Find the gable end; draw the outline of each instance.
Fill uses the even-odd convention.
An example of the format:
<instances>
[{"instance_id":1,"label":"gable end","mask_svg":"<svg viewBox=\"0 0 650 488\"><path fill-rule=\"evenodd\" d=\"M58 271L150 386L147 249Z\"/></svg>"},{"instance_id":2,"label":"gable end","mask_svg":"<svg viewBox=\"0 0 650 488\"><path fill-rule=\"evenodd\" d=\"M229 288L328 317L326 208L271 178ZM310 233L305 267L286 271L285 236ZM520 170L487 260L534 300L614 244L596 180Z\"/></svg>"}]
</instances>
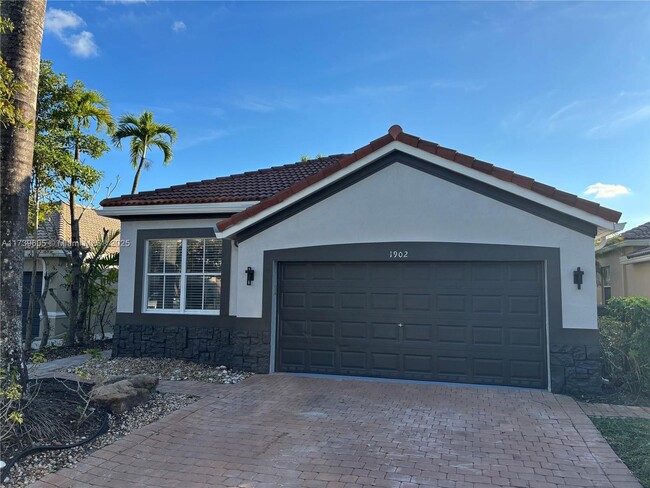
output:
<instances>
[{"instance_id":1,"label":"gable end","mask_svg":"<svg viewBox=\"0 0 650 488\"><path fill-rule=\"evenodd\" d=\"M395 150L358 170L292 204L240 231L235 238L238 242L242 242L316 204L395 163L400 163L482 195L514 207L554 223L591 237L595 237L597 233L597 226L543 205L442 167L403 152Z\"/></svg>"}]
</instances>

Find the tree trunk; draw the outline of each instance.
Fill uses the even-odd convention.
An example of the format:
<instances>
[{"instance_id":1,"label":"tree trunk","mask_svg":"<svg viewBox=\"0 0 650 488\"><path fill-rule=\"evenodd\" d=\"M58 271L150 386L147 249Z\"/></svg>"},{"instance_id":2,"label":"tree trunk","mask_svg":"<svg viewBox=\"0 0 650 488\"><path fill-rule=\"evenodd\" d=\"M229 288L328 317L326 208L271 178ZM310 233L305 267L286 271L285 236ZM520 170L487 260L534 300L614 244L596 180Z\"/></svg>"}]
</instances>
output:
<instances>
[{"instance_id":1,"label":"tree trunk","mask_svg":"<svg viewBox=\"0 0 650 488\"><path fill-rule=\"evenodd\" d=\"M50 281L56 272L51 274L45 274L44 281L45 281L42 293L38 298L42 314L41 333L39 351L43 351L47 345L49 340L50 330L50 324L47 307L45 300L47 296L49 288Z\"/></svg>"},{"instance_id":2,"label":"tree trunk","mask_svg":"<svg viewBox=\"0 0 650 488\"><path fill-rule=\"evenodd\" d=\"M38 246L39 240L38 238L40 189L39 184L38 177L35 176L33 190L34 206L35 210L33 240L34 244L32 247L32 259L29 301L28 308L27 321L25 330L24 351L30 351L33 337L32 330L32 324L38 299L36 295L36 275L38 256Z\"/></svg>"},{"instance_id":3,"label":"tree trunk","mask_svg":"<svg viewBox=\"0 0 650 488\"><path fill-rule=\"evenodd\" d=\"M68 332L66 336L66 345L74 345L76 341L83 343L83 338L81 338L81 331L78 323L80 294L82 257L81 250L79 219L76 213L76 196L74 190L76 186L76 178L72 176L70 188L69 201L71 232L70 262L71 266L70 297L69 312L68 318L69 324ZM75 149L75 158L78 162L80 156L78 146Z\"/></svg>"},{"instance_id":4,"label":"tree trunk","mask_svg":"<svg viewBox=\"0 0 650 488\"><path fill-rule=\"evenodd\" d=\"M135 194L137 190L137 187L139 182L140 176L146 157L146 152L147 148L145 147L136 171L132 188L131 194Z\"/></svg>"},{"instance_id":5,"label":"tree trunk","mask_svg":"<svg viewBox=\"0 0 650 488\"><path fill-rule=\"evenodd\" d=\"M19 374L22 381L26 382L28 378L21 346L22 314L22 288L24 257L24 248L20 241L26 240L29 191L32 166L35 133L34 128L20 128L12 126L2 131L0 139L0 230L2 242L0 256L0 368ZM41 46L45 14L46 0L5 1L0 2L0 16L9 19L14 25L14 31L2 34L2 55L17 80L25 83L27 89L14 97L26 120L35 122Z\"/></svg>"}]
</instances>

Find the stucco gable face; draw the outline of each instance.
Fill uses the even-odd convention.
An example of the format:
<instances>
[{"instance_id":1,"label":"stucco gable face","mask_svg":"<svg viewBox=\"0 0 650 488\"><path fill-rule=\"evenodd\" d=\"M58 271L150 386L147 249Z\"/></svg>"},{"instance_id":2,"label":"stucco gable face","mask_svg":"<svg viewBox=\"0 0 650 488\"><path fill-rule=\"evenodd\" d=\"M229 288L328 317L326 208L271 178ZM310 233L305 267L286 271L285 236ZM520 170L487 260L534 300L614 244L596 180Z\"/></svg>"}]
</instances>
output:
<instances>
[{"instance_id":1,"label":"stucco gable face","mask_svg":"<svg viewBox=\"0 0 650 488\"><path fill-rule=\"evenodd\" d=\"M354 243L406 243L413 242L466 243L547 247L560 250L562 281L563 323L566 328L594 328L596 318L595 281L587 278L595 273L593 243L592 237L498 200L421 171L408 165L397 162L385 167L264 229L240 242L237 254L238 268L252 266L257 273L263 271L263 253L268 250ZM257 275L253 286L246 286L238 276L233 276L231 286L237 289L230 311L241 317L261 317L262 278ZM585 271L585 283L580 291L571 283L572 271L579 266Z\"/></svg>"}]
</instances>

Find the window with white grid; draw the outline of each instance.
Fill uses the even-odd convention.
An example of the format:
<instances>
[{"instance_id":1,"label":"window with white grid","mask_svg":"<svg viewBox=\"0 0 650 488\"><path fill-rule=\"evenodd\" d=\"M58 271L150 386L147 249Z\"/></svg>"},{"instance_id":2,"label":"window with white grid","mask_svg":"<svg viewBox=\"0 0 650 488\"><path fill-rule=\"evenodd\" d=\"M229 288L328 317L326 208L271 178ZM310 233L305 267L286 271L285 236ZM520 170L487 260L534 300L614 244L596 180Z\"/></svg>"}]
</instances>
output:
<instances>
[{"instance_id":1,"label":"window with white grid","mask_svg":"<svg viewBox=\"0 0 650 488\"><path fill-rule=\"evenodd\" d=\"M145 290L145 310L162 312L219 313L221 292L222 241L218 239L199 239L159 239L147 241L146 281Z\"/></svg>"}]
</instances>

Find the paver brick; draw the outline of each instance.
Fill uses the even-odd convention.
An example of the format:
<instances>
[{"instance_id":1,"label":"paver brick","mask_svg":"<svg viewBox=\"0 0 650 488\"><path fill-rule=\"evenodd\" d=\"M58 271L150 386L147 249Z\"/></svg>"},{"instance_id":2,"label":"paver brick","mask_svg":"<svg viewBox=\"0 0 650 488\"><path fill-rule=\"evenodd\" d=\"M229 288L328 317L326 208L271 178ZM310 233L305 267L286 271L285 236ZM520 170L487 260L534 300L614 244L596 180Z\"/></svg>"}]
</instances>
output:
<instances>
[{"instance_id":1,"label":"paver brick","mask_svg":"<svg viewBox=\"0 0 650 488\"><path fill-rule=\"evenodd\" d=\"M382 487L395 488L438 487L445 488L510 486L528 488L591 486L634 488L640 485L603 439L580 407L570 398L539 391L399 382L368 381L277 375L256 375L237 385L209 385L185 382L161 383L161 388L177 392L190 391L202 397L199 401L96 452L77 465L48 476L31 487L151 486L156 487L337 488Z\"/></svg>"}]
</instances>

